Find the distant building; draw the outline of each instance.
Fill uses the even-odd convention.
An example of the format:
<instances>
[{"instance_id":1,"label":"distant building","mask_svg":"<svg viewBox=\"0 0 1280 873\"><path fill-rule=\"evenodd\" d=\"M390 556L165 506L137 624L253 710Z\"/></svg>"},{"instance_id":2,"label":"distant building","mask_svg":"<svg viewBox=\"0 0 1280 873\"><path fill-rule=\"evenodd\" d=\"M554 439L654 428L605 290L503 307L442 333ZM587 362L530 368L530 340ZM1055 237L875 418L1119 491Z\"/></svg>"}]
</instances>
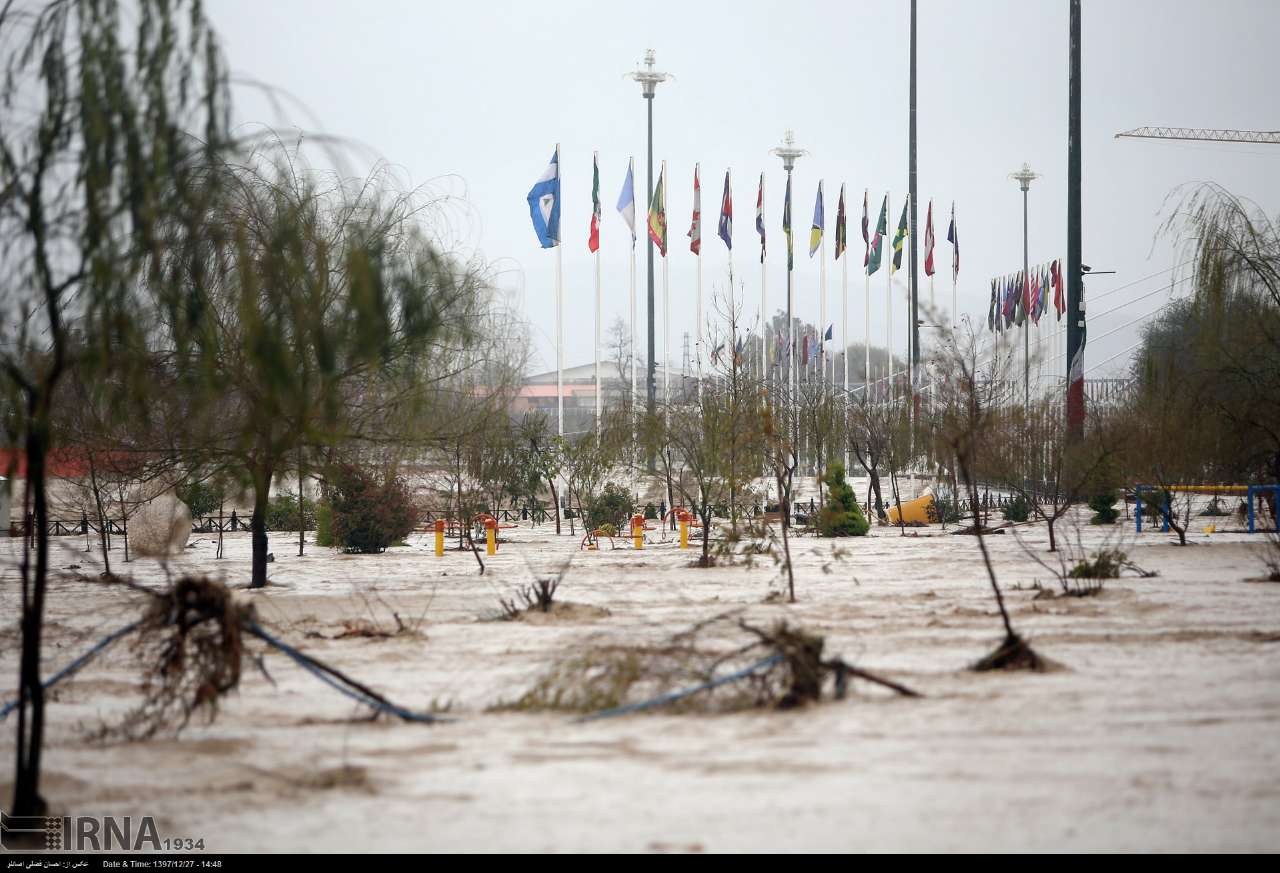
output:
<instances>
[{"instance_id":1,"label":"distant building","mask_svg":"<svg viewBox=\"0 0 1280 873\"><path fill-rule=\"evenodd\" d=\"M593 363L564 368L562 381L564 394L564 427L566 435L589 432L594 426L595 404L595 368ZM511 406L513 417L519 418L529 411L543 412L554 429L557 415L557 372L553 369L527 376ZM629 370L625 379L619 377L617 363L601 361L602 405L606 408L623 402L628 398L631 388ZM642 406L646 399L645 369L642 361L637 375L636 390ZM684 376L672 369L670 387L673 397L681 390ZM657 396L660 404L663 392L663 368L659 365L656 369Z\"/></svg>"}]
</instances>

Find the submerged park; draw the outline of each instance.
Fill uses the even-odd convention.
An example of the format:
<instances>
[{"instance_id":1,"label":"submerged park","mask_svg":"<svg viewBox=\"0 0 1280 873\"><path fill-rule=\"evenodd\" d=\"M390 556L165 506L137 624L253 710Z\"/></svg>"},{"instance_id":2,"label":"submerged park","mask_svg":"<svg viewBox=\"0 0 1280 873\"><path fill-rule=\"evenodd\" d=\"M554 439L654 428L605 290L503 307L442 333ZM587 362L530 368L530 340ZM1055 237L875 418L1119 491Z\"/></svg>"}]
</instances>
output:
<instances>
[{"instance_id":1,"label":"submerged park","mask_svg":"<svg viewBox=\"0 0 1280 873\"><path fill-rule=\"evenodd\" d=\"M511 134L498 146L516 179L489 213L484 173L471 193L438 176L430 183L338 136L245 121L221 14L196 2L113 4L57 0L0 9L0 478L0 759L2 853L206 855L427 852L1275 851L1280 830L1280 514L1280 231L1268 212L1274 174L1241 189L1178 169L1144 230L1171 260L1141 278L1086 264L1084 196L1109 199L1081 168L1081 2L1060 3L1067 79L1052 97L1068 131L1048 209L1062 216L1031 255L1031 167L997 177L1016 240L994 244L995 208L937 171L937 196L917 190L917 3L910 5L910 131L891 171L906 190L865 182L858 241L856 186L841 159L801 148L793 131L740 157L707 147L717 162L704 225L701 160L686 148L654 162L654 111L678 84L649 51L627 78L629 146L586 153L576 133L547 152L555 125ZM525 248L469 245L464 230L496 212ZM1180 131L1172 139L1226 142L1233 131Z\"/></svg>"}]
</instances>

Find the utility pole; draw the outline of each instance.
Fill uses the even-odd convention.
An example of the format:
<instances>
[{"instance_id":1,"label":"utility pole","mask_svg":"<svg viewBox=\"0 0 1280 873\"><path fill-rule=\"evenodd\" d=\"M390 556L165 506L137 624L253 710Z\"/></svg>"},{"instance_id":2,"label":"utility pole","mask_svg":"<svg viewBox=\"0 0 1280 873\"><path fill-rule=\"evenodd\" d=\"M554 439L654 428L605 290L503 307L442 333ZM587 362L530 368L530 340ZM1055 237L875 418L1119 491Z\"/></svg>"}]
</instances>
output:
<instances>
[{"instance_id":1,"label":"utility pole","mask_svg":"<svg viewBox=\"0 0 1280 873\"><path fill-rule=\"evenodd\" d=\"M1080 0L1069 0L1070 18L1069 53L1069 103L1067 253L1067 340L1068 382L1066 403L1068 440L1074 442L1083 438L1085 410L1083 358L1086 339L1083 288L1082 253L1081 116L1081 15Z\"/></svg>"},{"instance_id":2,"label":"utility pole","mask_svg":"<svg viewBox=\"0 0 1280 873\"><path fill-rule=\"evenodd\" d=\"M1031 170L1028 164L1024 163L1020 171L1010 174L1010 178L1018 181L1023 194L1024 240L1024 264L1022 294L1025 308L1027 300L1027 282L1029 278L1028 235L1028 194L1031 181L1039 177L1039 174ZM1029 337L1031 322L1030 312L1024 312L1023 328L1024 346L1024 409L1029 409Z\"/></svg>"},{"instance_id":3,"label":"utility pole","mask_svg":"<svg viewBox=\"0 0 1280 873\"><path fill-rule=\"evenodd\" d=\"M655 70L656 54L652 48L645 51L645 68L638 68L628 76L641 84L643 97L647 104L647 197L645 203L645 215L653 198L654 180L653 117L653 104L657 85L675 77ZM656 414L656 373L654 243L646 231L647 243L647 302L648 322L647 345L647 408L650 418Z\"/></svg>"}]
</instances>

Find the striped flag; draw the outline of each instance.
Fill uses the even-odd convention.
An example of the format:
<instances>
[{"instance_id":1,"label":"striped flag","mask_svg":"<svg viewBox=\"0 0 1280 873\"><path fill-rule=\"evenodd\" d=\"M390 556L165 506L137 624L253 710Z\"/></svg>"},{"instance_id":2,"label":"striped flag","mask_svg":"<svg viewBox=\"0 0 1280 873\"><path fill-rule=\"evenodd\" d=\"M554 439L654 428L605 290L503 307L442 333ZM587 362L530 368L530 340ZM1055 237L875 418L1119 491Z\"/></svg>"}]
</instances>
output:
<instances>
[{"instance_id":1,"label":"striped flag","mask_svg":"<svg viewBox=\"0 0 1280 873\"><path fill-rule=\"evenodd\" d=\"M756 220L756 228L760 238L760 260L762 264L765 262L767 248L766 243L766 228L764 218L763 191L764 185L764 173L762 172L760 176L757 201Z\"/></svg>"},{"instance_id":2,"label":"striped flag","mask_svg":"<svg viewBox=\"0 0 1280 873\"><path fill-rule=\"evenodd\" d=\"M947 241L953 244L953 257L952 262L953 282L958 275L960 260L958 234L955 218L955 209L953 200L951 216L947 237Z\"/></svg>"},{"instance_id":3,"label":"striped flag","mask_svg":"<svg viewBox=\"0 0 1280 873\"><path fill-rule=\"evenodd\" d=\"M844 252L847 246L847 227L845 197L845 185L842 183L839 195L835 234L835 251L834 260L838 260Z\"/></svg>"},{"instance_id":4,"label":"striped flag","mask_svg":"<svg viewBox=\"0 0 1280 873\"><path fill-rule=\"evenodd\" d=\"M544 248L556 247L560 242L560 191L559 152L557 147L549 164L527 195L532 223L540 244Z\"/></svg>"},{"instance_id":5,"label":"striped flag","mask_svg":"<svg viewBox=\"0 0 1280 873\"><path fill-rule=\"evenodd\" d=\"M870 248L868 205L868 194L866 189L864 189L864 203L862 217L862 237L864 241L864 268L868 267L871 247Z\"/></svg>"},{"instance_id":6,"label":"striped flag","mask_svg":"<svg viewBox=\"0 0 1280 873\"><path fill-rule=\"evenodd\" d=\"M666 257L667 239L667 224L665 210L665 196L664 192L665 184L664 171L660 171L660 176L654 192L648 215L648 230L650 239L656 244L662 257Z\"/></svg>"},{"instance_id":7,"label":"striped flag","mask_svg":"<svg viewBox=\"0 0 1280 873\"><path fill-rule=\"evenodd\" d=\"M813 221L811 228L810 255L811 259L821 246L824 230L824 222L823 183L820 179L817 191Z\"/></svg>"},{"instance_id":8,"label":"striped flag","mask_svg":"<svg viewBox=\"0 0 1280 873\"><path fill-rule=\"evenodd\" d=\"M869 243L869 253L867 265L867 274L871 275L877 272L880 267L882 256L883 241L887 233L887 193L884 198L877 223L874 230L874 234Z\"/></svg>"},{"instance_id":9,"label":"striped flag","mask_svg":"<svg viewBox=\"0 0 1280 873\"><path fill-rule=\"evenodd\" d=\"M791 214L791 181L789 176L785 193L783 220L783 231L786 238L787 254L787 266L788 270L793 269L793 244Z\"/></svg>"},{"instance_id":10,"label":"striped flag","mask_svg":"<svg viewBox=\"0 0 1280 873\"><path fill-rule=\"evenodd\" d=\"M891 272L895 272L900 269L905 241L908 235L908 226L907 222L909 198L904 198L903 210L894 236L892 245L893 249L892 266Z\"/></svg>"},{"instance_id":11,"label":"striped flag","mask_svg":"<svg viewBox=\"0 0 1280 873\"><path fill-rule=\"evenodd\" d=\"M732 246L732 200L730 184L730 172L726 171L718 229L718 235L724 242L731 252Z\"/></svg>"},{"instance_id":12,"label":"striped flag","mask_svg":"<svg viewBox=\"0 0 1280 873\"><path fill-rule=\"evenodd\" d=\"M933 256L934 250L934 234L932 220L932 201L930 200L928 205L925 230L924 235L924 248L925 252L924 263L924 271L927 276L932 277L935 273Z\"/></svg>"},{"instance_id":13,"label":"striped flag","mask_svg":"<svg viewBox=\"0 0 1280 873\"><path fill-rule=\"evenodd\" d=\"M624 221L630 229L634 248L636 237L634 185L632 163L629 162L627 174L625 178L623 187L620 193L616 208Z\"/></svg>"},{"instance_id":14,"label":"striped flag","mask_svg":"<svg viewBox=\"0 0 1280 873\"><path fill-rule=\"evenodd\" d=\"M599 174L597 157L593 153L593 178L592 197L593 205L588 245L590 250L593 254L599 250L599 240L601 209L599 194Z\"/></svg>"},{"instance_id":15,"label":"striped flag","mask_svg":"<svg viewBox=\"0 0 1280 873\"><path fill-rule=\"evenodd\" d=\"M701 234L700 189L699 172L698 165L695 164L694 193L692 224L687 235L690 239L690 250L696 254L700 254Z\"/></svg>"}]
</instances>

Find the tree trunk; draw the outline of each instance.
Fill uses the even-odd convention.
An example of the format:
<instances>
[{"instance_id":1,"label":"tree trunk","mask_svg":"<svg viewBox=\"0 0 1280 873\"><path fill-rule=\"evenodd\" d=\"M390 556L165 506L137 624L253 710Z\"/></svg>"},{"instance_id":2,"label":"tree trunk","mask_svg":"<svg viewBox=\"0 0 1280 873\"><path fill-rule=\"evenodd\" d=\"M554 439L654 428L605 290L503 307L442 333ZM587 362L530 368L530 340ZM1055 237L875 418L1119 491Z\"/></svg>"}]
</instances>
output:
<instances>
[{"instance_id":1,"label":"tree trunk","mask_svg":"<svg viewBox=\"0 0 1280 873\"><path fill-rule=\"evenodd\" d=\"M874 496L874 506L878 519L882 522L887 521L887 515L885 511L881 488L880 480L877 470L873 468L869 473L870 487Z\"/></svg>"},{"instance_id":2,"label":"tree trunk","mask_svg":"<svg viewBox=\"0 0 1280 873\"><path fill-rule=\"evenodd\" d=\"M304 557L305 533L305 520L304 501L302 452L300 447L298 450L298 520L299 526L298 557Z\"/></svg>"},{"instance_id":3,"label":"tree trunk","mask_svg":"<svg viewBox=\"0 0 1280 873\"><path fill-rule=\"evenodd\" d=\"M250 589L264 588L267 583L267 558L269 541L266 526L266 520L272 471L266 467L259 467L253 473L254 506L251 522L252 556Z\"/></svg>"},{"instance_id":4,"label":"tree trunk","mask_svg":"<svg viewBox=\"0 0 1280 873\"><path fill-rule=\"evenodd\" d=\"M1050 514L1047 520L1049 539L1049 547L1048 551L1051 553L1056 552L1055 527L1055 523L1058 515Z\"/></svg>"},{"instance_id":5,"label":"tree trunk","mask_svg":"<svg viewBox=\"0 0 1280 873\"><path fill-rule=\"evenodd\" d=\"M558 537L561 533L561 517L557 490L554 481L554 477L549 476L547 480L552 498L556 532Z\"/></svg>"},{"instance_id":6,"label":"tree trunk","mask_svg":"<svg viewBox=\"0 0 1280 873\"><path fill-rule=\"evenodd\" d=\"M96 475L96 467L93 452L89 451L88 456L92 492L94 497L99 526L99 531L103 557L104 573L108 578L111 574L109 555L109 542L108 523L106 518Z\"/></svg>"},{"instance_id":7,"label":"tree trunk","mask_svg":"<svg viewBox=\"0 0 1280 873\"><path fill-rule=\"evenodd\" d=\"M39 792L39 783L44 721L44 690L41 683L40 662L44 601L48 564L48 513L45 474L46 457L49 444L49 414L37 400L26 442L27 492L33 501L36 560L34 579L29 574L29 556L24 556L22 578L22 649L20 659L18 723L14 793L12 812L14 816L40 816L45 814L46 804Z\"/></svg>"}]
</instances>

